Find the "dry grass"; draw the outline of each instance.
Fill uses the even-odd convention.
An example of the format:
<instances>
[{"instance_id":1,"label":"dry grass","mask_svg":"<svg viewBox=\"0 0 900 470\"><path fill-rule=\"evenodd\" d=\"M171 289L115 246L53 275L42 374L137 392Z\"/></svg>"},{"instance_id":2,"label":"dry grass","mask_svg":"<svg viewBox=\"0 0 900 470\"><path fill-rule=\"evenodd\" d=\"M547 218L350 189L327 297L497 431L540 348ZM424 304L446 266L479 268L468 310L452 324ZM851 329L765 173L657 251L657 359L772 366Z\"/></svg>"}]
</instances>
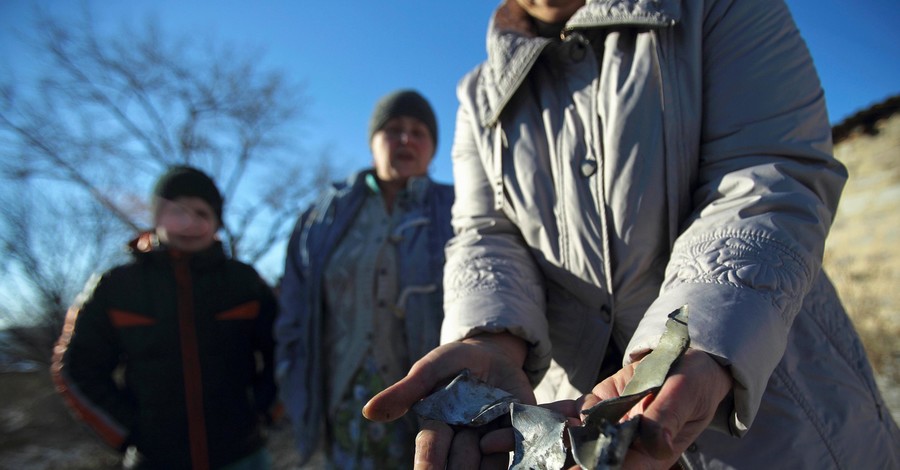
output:
<instances>
[{"instance_id":1,"label":"dry grass","mask_svg":"<svg viewBox=\"0 0 900 470\"><path fill-rule=\"evenodd\" d=\"M900 324L896 307L900 305L900 287L893 282L893 270L877 262L869 262L864 266L855 268L846 263L841 263L826 256L826 266L844 305L860 336L872 365L879 374L893 374L894 380L900 380L900 372L895 365L900 357Z\"/></svg>"},{"instance_id":2,"label":"dry grass","mask_svg":"<svg viewBox=\"0 0 900 470\"><path fill-rule=\"evenodd\" d=\"M898 269L888 263L882 258L873 257L865 260L841 258L826 252L824 264L862 341L868 357L876 373L876 378L882 393L895 421L900 422L900 319L897 312L900 307L900 285L898 285Z\"/></svg>"}]
</instances>

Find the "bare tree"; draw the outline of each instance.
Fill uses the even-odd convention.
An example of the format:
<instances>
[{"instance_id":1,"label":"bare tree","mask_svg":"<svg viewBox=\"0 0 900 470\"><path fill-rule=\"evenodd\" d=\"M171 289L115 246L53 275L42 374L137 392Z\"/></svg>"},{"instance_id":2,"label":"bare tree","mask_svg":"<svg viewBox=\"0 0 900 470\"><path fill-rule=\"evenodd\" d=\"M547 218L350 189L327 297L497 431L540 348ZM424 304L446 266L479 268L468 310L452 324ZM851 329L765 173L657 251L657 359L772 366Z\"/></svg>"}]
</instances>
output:
<instances>
[{"instance_id":1,"label":"bare tree","mask_svg":"<svg viewBox=\"0 0 900 470\"><path fill-rule=\"evenodd\" d=\"M101 206L86 198L72 198L29 189L29 182L11 183L16 191L7 192L0 197L0 213L3 223L0 233L0 250L3 254L0 271L6 283L0 288L0 321L16 327L12 330L13 342L2 347L14 348L14 356L41 363L49 361L51 347L60 331L68 304L82 288L86 280L94 270L102 270L123 259L125 252L119 245L115 235L123 231L120 222Z\"/></svg>"},{"instance_id":2,"label":"bare tree","mask_svg":"<svg viewBox=\"0 0 900 470\"><path fill-rule=\"evenodd\" d=\"M288 81L281 73L264 69L255 50L241 56L232 48L205 44L195 39L168 40L152 21L141 30L127 29L115 36L98 37L88 14L70 24L41 13L34 39L35 59L43 62L45 73L29 81L27 88L7 83L1 87L0 129L14 149L2 154L2 175L14 179L38 178L69 183L91 197L129 228L139 230L147 225L146 196L148 182L172 164L192 164L214 175L229 203L225 233L228 246L244 261L255 263L288 231L298 210L320 181L328 178L323 167L312 169L300 167L298 155L296 139L305 104L301 87Z\"/></svg>"},{"instance_id":3,"label":"bare tree","mask_svg":"<svg viewBox=\"0 0 900 470\"><path fill-rule=\"evenodd\" d=\"M111 239L124 243L129 234L149 227L148 199L151 182L170 165L188 164L204 169L215 178L226 200L224 240L233 255L253 265L287 237L299 211L331 176L326 158L301 158L298 138L306 103L302 87L263 65L257 50L243 52L196 37L170 38L151 20L141 28L123 28L119 35L99 35L88 12L76 18L61 19L42 12L27 38L37 72L21 79L0 78L0 193L5 194L0 227L0 274L15 274L29 286L35 300L18 305L18 311L38 310L56 313L73 299L72 283L83 284L90 270L109 264ZM50 243L39 242L40 234L66 237L85 257L70 258L71 263L59 262ZM47 195L44 202L36 203L35 194ZM10 305L0 305L0 313L12 311Z\"/></svg>"}]
</instances>

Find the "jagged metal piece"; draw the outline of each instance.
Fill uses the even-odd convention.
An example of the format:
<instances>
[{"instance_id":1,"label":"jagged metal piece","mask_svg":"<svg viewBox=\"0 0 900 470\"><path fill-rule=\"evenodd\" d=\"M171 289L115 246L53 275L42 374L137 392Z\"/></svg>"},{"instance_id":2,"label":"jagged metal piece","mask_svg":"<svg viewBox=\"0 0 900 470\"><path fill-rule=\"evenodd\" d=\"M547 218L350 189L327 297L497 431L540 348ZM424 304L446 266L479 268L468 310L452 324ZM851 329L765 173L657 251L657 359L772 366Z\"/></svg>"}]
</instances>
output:
<instances>
[{"instance_id":1,"label":"jagged metal piece","mask_svg":"<svg viewBox=\"0 0 900 470\"><path fill-rule=\"evenodd\" d=\"M566 425L566 417L547 408L517 403L511 403L510 408L511 420L516 440L515 452L510 470L557 470L564 467L566 459L566 450L562 440Z\"/></svg>"},{"instance_id":2,"label":"jagged metal piece","mask_svg":"<svg viewBox=\"0 0 900 470\"><path fill-rule=\"evenodd\" d=\"M672 365L686 350L690 343L688 332L688 309L686 305L671 313L666 323L666 329L660 339L659 343L655 349L645 357L641 361L635 368L634 375L622 392L623 396L638 393L649 389L660 388L665 380Z\"/></svg>"},{"instance_id":3,"label":"jagged metal piece","mask_svg":"<svg viewBox=\"0 0 900 470\"><path fill-rule=\"evenodd\" d=\"M637 416L621 423L605 421L595 426L585 426L569 428L570 441L575 462L584 469L605 470L616 470L620 468L624 460L625 456L637 430L640 418Z\"/></svg>"},{"instance_id":4,"label":"jagged metal piece","mask_svg":"<svg viewBox=\"0 0 900 470\"><path fill-rule=\"evenodd\" d=\"M658 390L658 388L654 388L637 393L625 396L616 397L604 400L590 408L582 411L582 426L598 426L604 422L617 422L635 405L646 396Z\"/></svg>"},{"instance_id":5,"label":"jagged metal piece","mask_svg":"<svg viewBox=\"0 0 900 470\"><path fill-rule=\"evenodd\" d=\"M612 470L618 469L635 435L640 418L635 417L620 423L621 418L644 397L659 390L664 382L673 364L682 356L689 346L689 338L687 326L688 310L686 305L670 314L666 324L666 329L661 338L657 347L636 366L633 377L622 392L622 396L605 400L583 412L582 427L569 428L570 442L575 460L582 468Z\"/></svg>"},{"instance_id":6,"label":"jagged metal piece","mask_svg":"<svg viewBox=\"0 0 900 470\"><path fill-rule=\"evenodd\" d=\"M437 420L454 425L478 426L488 423L509 411L516 435L516 451L511 469L543 469L560 468L565 465L565 450L562 442L567 420L562 415L540 407L521 405L511 394L486 384L471 376L468 370L463 370L450 384L414 405L412 410L424 418ZM573 456L578 464L584 469L618 470L637 431L640 421L640 415L621 422L623 416L644 397L659 390L664 382L672 366L684 353L689 346L687 304L670 314L658 346L636 366L634 374L620 396L602 401L590 409L583 411L582 426L568 428Z\"/></svg>"},{"instance_id":7,"label":"jagged metal piece","mask_svg":"<svg viewBox=\"0 0 900 470\"><path fill-rule=\"evenodd\" d=\"M466 368L456 378L445 387L433 393L413 406L412 410L418 415L424 418L441 421L453 425L478 426L485 424L509 412L511 403L519 401L509 393L489 385L472 376Z\"/></svg>"}]
</instances>

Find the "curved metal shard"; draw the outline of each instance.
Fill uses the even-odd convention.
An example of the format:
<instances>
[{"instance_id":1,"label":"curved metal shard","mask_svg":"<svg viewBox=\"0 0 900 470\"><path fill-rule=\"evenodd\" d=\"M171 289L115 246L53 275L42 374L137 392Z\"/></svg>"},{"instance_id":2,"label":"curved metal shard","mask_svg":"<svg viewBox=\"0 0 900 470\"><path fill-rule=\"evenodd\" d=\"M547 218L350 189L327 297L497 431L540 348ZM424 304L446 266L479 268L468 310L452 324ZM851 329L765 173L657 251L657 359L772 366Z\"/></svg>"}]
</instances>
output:
<instances>
[{"instance_id":1,"label":"curved metal shard","mask_svg":"<svg viewBox=\"0 0 900 470\"><path fill-rule=\"evenodd\" d=\"M602 470L616 470L620 468L638 427L641 418L637 416L626 421L619 423L604 421L599 426L586 426L569 428L570 442L574 459L583 469Z\"/></svg>"},{"instance_id":2,"label":"curved metal shard","mask_svg":"<svg viewBox=\"0 0 900 470\"><path fill-rule=\"evenodd\" d=\"M516 449L511 469L557 469L565 466L566 452L563 442L566 417L545 408L520 404L511 394L491 386L471 376L468 370L463 370L451 383L411 407L420 417L441 421L453 425L478 426L485 424L509 412L516 437ZM608 399L583 412L582 425L568 429L573 456L581 467L587 469L618 470L622 464L640 423L640 415L620 422L621 418L647 395L657 392L665 381L672 366L684 354L690 343L687 324L688 310L686 305L670 314L663 334L656 348L636 366L633 376L619 397Z\"/></svg>"},{"instance_id":3,"label":"curved metal shard","mask_svg":"<svg viewBox=\"0 0 900 470\"><path fill-rule=\"evenodd\" d=\"M559 470L565 465L566 457L566 450L562 440L566 425L566 416L542 407L513 403L510 407L511 420L516 440L515 452L510 470Z\"/></svg>"},{"instance_id":4,"label":"curved metal shard","mask_svg":"<svg viewBox=\"0 0 900 470\"><path fill-rule=\"evenodd\" d=\"M411 409L422 418L437 420L453 425L480 426L508 413L510 404L519 401L507 392L489 385L472 376L466 368L444 388L437 391L415 404Z\"/></svg>"},{"instance_id":5,"label":"curved metal shard","mask_svg":"<svg viewBox=\"0 0 900 470\"><path fill-rule=\"evenodd\" d=\"M641 392L630 395L611 398L602 401L590 408L582 411L583 416L582 420L583 426L598 426L603 422L617 422L635 405L642 399L648 395L656 392L659 388L652 388Z\"/></svg>"},{"instance_id":6,"label":"curved metal shard","mask_svg":"<svg viewBox=\"0 0 900 470\"><path fill-rule=\"evenodd\" d=\"M671 313L666 324L666 328L657 347L641 361L635 369L634 374L620 396L602 401L588 410L583 411L582 427L569 428L570 441L575 460L582 468L615 470L620 467L634 436L641 416L636 416L624 422L618 422L630 409L646 396L659 390L664 382L673 364L684 354L690 343L687 329L688 311L686 305Z\"/></svg>"},{"instance_id":7,"label":"curved metal shard","mask_svg":"<svg viewBox=\"0 0 900 470\"><path fill-rule=\"evenodd\" d=\"M642 360L635 368L634 375L622 392L622 396L629 395L655 388L660 388L665 380L672 365L686 350L690 343L688 332L688 309L686 305L671 313L666 323L666 329L662 335L656 348Z\"/></svg>"}]
</instances>

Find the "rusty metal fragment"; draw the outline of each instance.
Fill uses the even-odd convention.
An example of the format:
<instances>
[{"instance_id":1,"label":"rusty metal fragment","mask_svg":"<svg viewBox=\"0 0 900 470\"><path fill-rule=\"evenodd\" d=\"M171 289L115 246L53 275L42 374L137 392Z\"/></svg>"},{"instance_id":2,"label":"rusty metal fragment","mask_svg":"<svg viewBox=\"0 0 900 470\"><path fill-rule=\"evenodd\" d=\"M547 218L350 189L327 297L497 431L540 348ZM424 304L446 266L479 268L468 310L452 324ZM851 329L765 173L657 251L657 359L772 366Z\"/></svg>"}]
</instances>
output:
<instances>
[{"instance_id":1,"label":"rusty metal fragment","mask_svg":"<svg viewBox=\"0 0 900 470\"><path fill-rule=\"evenodd\" d=\"M519 401L507 392L489 385L472 376L466 368L448 385L415 404L411 409L422 418L437 420L453 425L480 426L508 413L510 404Z\"/></svg>"},{"instance_id":2,"label":"rusty metal fragment","mask_svg":"<svg viewBox=\"0 0 900 470\"><path fill-rule=\"evenodd\" d=\"M516 440L516 445L511 470L557 470L565 466L566 456L566 449L563 443L563 435L566 425L566 416L543 407L514 403L510 405L511 420Z\"/></svg>"}]
</instances>

